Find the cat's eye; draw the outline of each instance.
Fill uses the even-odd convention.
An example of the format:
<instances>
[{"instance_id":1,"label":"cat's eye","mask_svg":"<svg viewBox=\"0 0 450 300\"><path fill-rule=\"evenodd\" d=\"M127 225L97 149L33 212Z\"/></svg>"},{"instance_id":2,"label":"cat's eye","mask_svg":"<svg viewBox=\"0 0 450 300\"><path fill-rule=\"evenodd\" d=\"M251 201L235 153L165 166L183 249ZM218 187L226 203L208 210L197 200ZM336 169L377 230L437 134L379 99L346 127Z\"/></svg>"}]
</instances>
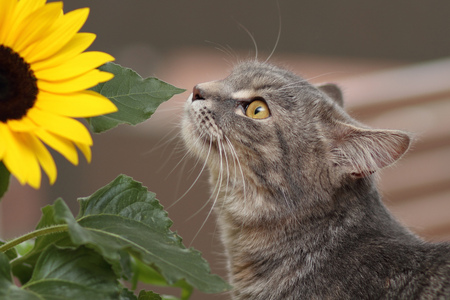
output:
<instances>
[{"instance_id":1,"label":"cat's eye","mask_svg":"<svg viewBox=\"0 0 450 300\"><path fill-rule=\"evenodd\" d=\"M248 105L245 111L246 116L255 119L264 119L269 117L270 116L270 112L268 107L266 103L260 100L255 100Z\"/></svg>"}]
</instances>

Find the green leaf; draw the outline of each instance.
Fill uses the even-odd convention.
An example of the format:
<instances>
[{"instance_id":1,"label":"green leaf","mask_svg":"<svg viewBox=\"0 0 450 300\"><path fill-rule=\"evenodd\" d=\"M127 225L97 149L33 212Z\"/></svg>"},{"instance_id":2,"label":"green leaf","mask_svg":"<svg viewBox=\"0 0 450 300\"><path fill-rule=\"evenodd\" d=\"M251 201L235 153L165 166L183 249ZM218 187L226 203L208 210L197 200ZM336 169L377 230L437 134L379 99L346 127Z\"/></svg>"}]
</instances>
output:
<instances>
[{"instance_id":1,"label":"green leaf","mask_svg":"<svg viewBox=\"0 0 450 300\"><path fill-rule=\"evenodd\" d=\"M99 254L92 250L83 247L76 249L59 249L54 246L49 246L41 255L35 267L31 280L21 287L21 288L34 293L32 294L39 295L40 299L117 299L122 289L111 269L111 267Z\"/></svg>"},{"instance_id":2,"label":"green leaf","mask_svg":"<svg viewBox=\"0 0 450 300\"><path fill-rule=\"evenodd\" d=\"M34 240L28 240L30 241L26 241L16 246L15 248L20 256L23 256L30 252L34 247Z\"/></svg>"},{"instance_id":3,"label":"green leaf","mask_svg":"<svg viewBox=\"0 0 450 300\"><path fill-rule=\"evenodd\" d=\"M74 249L78 247L71 241L68 231L64 232L59 232L38 237L34 244L34 248L24 256L13 261L12 266L13 274L18 277L21 283L24 284L30 280L33 269L38 259L46 248L50 245L56 245L60 248L67 248ZM47 206L42 209L43 215L39 223L36 228L36 230L47 229L66 223L65 219L76 223L76 221L67 205L66 205L62 199L57 199L53 205ZM119 251L118 254L120 258L118 265L114 270L118 277L123 277L127 279L132 277L131 270L131 264L129 254L125 251Z\"/></svg>"},{"instance_id":4,"label":"green leaf","mask_svg":"<svg viewBox=\"0 0 450 300\"><path fill-rule=\"evenodd\" d=\"M155 293L154 292L141 290L138 297L138 300L162 300L161 296Z\"/></svg>"},{"instance_id":5,"label":"green leaf","mask_svg":"<svg viewBox=\"0 0 450 300\"><path fill-rule=\"evenodd\" d=\"M20 256L24 256L25 255L32 250L34 246L34 242L32 241L26 241L22 243L13 248L12 248L5 252L5 253L10 260L12 260L16 258L20 255ZM20 265L17 270L18 273L22 274L24 278L26 278L31 276L31 271L32 271L29 265ZM0 242L0 245L5 244L2 242Z\"/></svg>"},{"instance_id":6,"label":"green leaf","mask_svg":"<svg viewBox=\"0 0 450 300\"><path fill-rule=\"evenodd\" d=\"M128 290L129 289L124 288L121 293L119 299L122 300L136 300L138 299L134 294L133 292Z\"/></svg>"},{"instance_id":7,"label":"green leaf","mask_svg":"<svg viewBox=\"0 0 450 300\"><path fill-rule=\"evenodd\" d=\"M89 197L80 199L81 209L76 221L72 217L62 214L61 218L65 220L69 226L69 232L73 243L77 245L85 245L96 250L104 256L107 261L113 265L116 270L120 268L119 263L120 257L118 250L126 250L135 257L152 266L172 285L183 279L190 285L206 293L215 293L228 291L229 285L218 276L210 274L209 266L198 251L185 248L180 237L168 229L173 224L153 193L149 192L141 184L126 176L121 175L112 182Z\"/></svg>"},{"instance_id":8,"label":"green leaf","mask_svg":"<svg viewBox=\"0 0 450 300\"><path fill-rule=\"evenodd\" d=\"M156 78L148 78L144 79L132 70L113 63L108 63L99 68L100 70L113 73L115 77L109 81L98 85L92 89L110 99L118 107L118 112L102 116L87 119L93 131L97 133L105 131L113 128L120 124L126 124L135 125L144 121L150 118L160 104L168 100L176 94L182 93L184 90L175 87Z\"/></svg>"},{"instance_id":9,"label":"green leaf","mask_svg":"<svg viewBox=\"0 0 450 300\"><path fill-rule=\"evenodd\" d=\"M165 287L171 286L181 288L181 298L175 298L178 299L185 300L189 299L193 291L192 285L187 284L185 280L181 280L172 285L168 284L164 277L153 268L145 264L138 260L133 260L132 267L133 265L133 271L134 275L133 282L134 286L138 282L142 282L148 284Z\"/></svg>"},{"instance_id":10,"label":"green leaf","mask_svg":"<svg viewBox=\"0 0 450 300\"><path fill-rule=\"evenodd\" d=\"M33 249L23 256L17 259L12 262L12 270L14 275L19 279L22 284L24 284L30 280L34 266L42 252L50 245L57 245L61 248L77 248L71 241L68 232L58 232L52 234L44 235L39 237L35 240ZM36 228L38 230L55 226L65 224L64 220L57 219L56 214L61 214L67 217L71 216L71 213L69 209L62 199L56 200L54 205L48 205L42 208L42 212L43 214ZM55 207L57 207L57 212L55 212Z\"/></svg>"},{"instance_id":11,"label":"green leaf","mask_svg":"<svg viewBox=\"0 0 450 300\"><path fill-rule=\"evenodd\" d=\"M9 185L10 177L10 173L3 163L4 162L0 161L0 199L2 198L8 189Z\"/></svg>"},{"instance_id":12,"label":"green leaf","mask_svg":"<svg viewBox=\"0 0 450 300\"><path fill-rule=\"evenodd\" d=\"M139 183L126 176L121 175L112 182L89 197L80 199L80 213L75 219L66 204L59 198L52 206L43 207L43 215L37 227L40 231L58 227L68 228L68 232L62 232L51 234L37 238L33 250L23 257L14 260L12 264L14 275L18 277L25 286L34 281L35 275L31 275L33 268L37 269L40 261L48 255L49 248L55 245L68 251L74 251L75 247L84 245L100 254L111 266L112 274L118 277L128 278L137 268L131 269L130 255L152 268L140 268L141 275L138 279L152 283L180 287L182 291L182 299L188 299L194 287L206 293L216 293L225 291L229 289L228 284L219 277L211 274L207 262L201 258L201 253L193 249L187 249L183 246L181 238L169 230L172 223L153 193L150 192ZM67 224L67 227L60 225Z\"/></svg>"},{"instance_id":13,"label":"green leaf","mask_svg":"<svg viewBox=\"0 0 450 300\"><path fill-rule=\"evenodd\" d=\"M30 292L22 289L18 287L13 283L11 275L10 265L8 259L6 255L0 252L0 299L5 300L18 300L16 299L25 300L42 300L42 299Z\"/></svg>"}]
</instances>

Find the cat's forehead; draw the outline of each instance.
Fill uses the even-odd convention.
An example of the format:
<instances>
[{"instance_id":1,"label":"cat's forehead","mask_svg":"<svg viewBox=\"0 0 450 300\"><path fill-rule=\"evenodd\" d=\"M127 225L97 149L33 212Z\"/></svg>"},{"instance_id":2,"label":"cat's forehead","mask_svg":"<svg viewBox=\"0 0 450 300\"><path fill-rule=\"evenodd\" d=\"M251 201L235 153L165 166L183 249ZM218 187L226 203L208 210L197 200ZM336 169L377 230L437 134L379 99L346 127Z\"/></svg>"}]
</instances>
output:
<instances>
[{"instance_id":1,"label":"cat's forehead","mask_svg":"<svg viewBox=\"0 0 450 300\"><path fill-rule=\"evenodd\" d=\"M303 79L288 71L265 63L250 61L248 62L241 63L234 67L230 75L226 78L224 80L236 90L259 90L267 88L280 88L289 84L303 81Z\"/></svg>"}]
</instances>

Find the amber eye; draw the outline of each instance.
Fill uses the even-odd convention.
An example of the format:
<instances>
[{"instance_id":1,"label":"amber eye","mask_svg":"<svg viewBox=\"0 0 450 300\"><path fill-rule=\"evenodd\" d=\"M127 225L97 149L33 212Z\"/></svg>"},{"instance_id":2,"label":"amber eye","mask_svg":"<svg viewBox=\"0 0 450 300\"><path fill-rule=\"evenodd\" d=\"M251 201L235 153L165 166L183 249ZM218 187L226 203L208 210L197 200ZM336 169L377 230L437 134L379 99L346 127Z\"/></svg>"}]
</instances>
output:
<instances>
[{"instance_id":1,"label":"amber eye","mask_svg":"<svg viewBox=\"0 0 450 300\"><path fill-rule=\"evenodd\" d=\"M266 103L262 101L258 100L255 100L248 105L245 112L246 116L255 119L264 119L269 117L270 116L270 112L268 107Z\"/></svg>"}]
</instances>

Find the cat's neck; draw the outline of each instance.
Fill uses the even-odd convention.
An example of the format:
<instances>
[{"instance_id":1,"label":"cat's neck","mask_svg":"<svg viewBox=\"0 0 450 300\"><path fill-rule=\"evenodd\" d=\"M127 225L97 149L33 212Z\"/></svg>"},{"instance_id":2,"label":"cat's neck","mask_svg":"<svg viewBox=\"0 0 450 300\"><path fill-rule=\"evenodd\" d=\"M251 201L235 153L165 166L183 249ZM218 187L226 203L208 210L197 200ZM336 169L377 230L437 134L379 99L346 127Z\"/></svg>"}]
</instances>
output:
<instances>
[{"instance_id":1,"label":"cat's neck","mask_svg":"<svg viewBox=\"0 0 450 300\"><path fill-rule=\"evenodd\" d=\"M254 227L261 228L266 226L270 228L279 227L293 228L297 230L302 228L310 230L310 226L316 227L322 224L328 225L332 216L346 216L350 221L357 222L360 215L376 213L385 216L390 216L382 203L376 187L375 179L371 177L356 180L350 179L346 183L334 188L329 184L320 185L320 190L308 188L318 184L307 181L314 177L307 174L298 181L293 181L290 187L288 179L279 179L284 183L282 187L271 188L270 185L259 184L247 175L243 181L239 173L226 176L219 176L217 172L211 171L210 183L218 192L216 209L218 217L238 228Z\"/></svg>"},{"instance_id":2,"label":"cat's neck","mask_svg":"<svg viewBox=\"0 0 450 300\"><path fill-rule=\"evenodd\" d=\"M236 189L230 194L221 196L233 199L220 199L223 201L242 204L240 208L227 205L218 205L217 209L219 224L222 230L222 239L233 263L233 257L236 259L258 249L270 256L271 251L265 251L272 247L275 252L281 241L285 240L295 242L297 246L301 245L306 252L338 242L343 235L348 236L355 234L368 234L374 236L397 238L406 242L412 239L416 241L416 237L398 223L391 215L382 203L373 181L362 180L351 188L343 187L330 196L330 199L321 199L313 209L309 208L304 209L301 205L297 206L297 210L282 214L279 210L271 212L270 205L260 205L266 208L266 216L258 209L258 215L249 215L248 207L262 200L262 195L255 196L258 199L250 198L258 193L250 190L253 188L247 186L245 191ZM281 201L302 202L313 203L315 199L277 199ZM236 201L235 197L244 196L246 192L245 201ZM268 203L273 203L274 199L266 199ZM321 206L320 203L327 203Z\"/></svg>"},{"instance_id":3,"label":"cat's neck","mask_svg":"<svg viewBox=\"0 0 450 300\"><path fill-rule=\"evenodd\" d=\"M347 247L349 243L357 243L369 238L374 240L395 239L407 244L416 242L417 238L397 223L389 213L382 203L373 182L362 182L353 189L343 188L321 203L329 203L329 207L323 207L308 211L299 210L274 218L264 217L258 222L248 222L226 206L217 209L222 238L229 260L230 281L238 291L243 291L248 286L267 288L266 284L273 284L274 290L283 285L283 279L277 280L278 276L282 277L283 265L292 263L301 266L297 270L299 277L308 276L325 263L324 259L333 251ZM295 201L304 201L307 199L289 199ZM259 274L266 273L270 280Z\"/></svg>"}]
</instances>

